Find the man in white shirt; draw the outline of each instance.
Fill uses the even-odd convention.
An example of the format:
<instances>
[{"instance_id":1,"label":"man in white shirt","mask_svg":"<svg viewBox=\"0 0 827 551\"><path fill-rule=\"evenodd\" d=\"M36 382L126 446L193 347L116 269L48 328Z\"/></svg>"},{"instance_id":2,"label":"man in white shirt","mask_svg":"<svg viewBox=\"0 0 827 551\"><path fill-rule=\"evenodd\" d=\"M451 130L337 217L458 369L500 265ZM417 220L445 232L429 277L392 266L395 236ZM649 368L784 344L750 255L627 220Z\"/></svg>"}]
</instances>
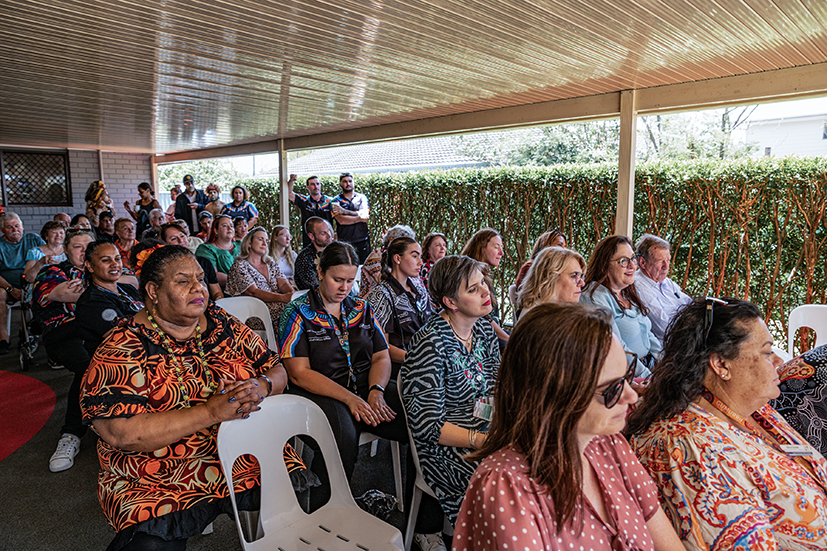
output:
<instances>
[{"instance_id":1,"label":"man in white shirt","mask_svg":"<svg viewBox=\"0 0 827 551\"><path fill-rule=\"evenodd\" d=\"M651 320L653 334L662 342L667 327L678 311L685 305L691 302L692 298L685 294L677 284L667 277L669 272L671 261L671 248L668 242L656 236L649 234L643 234L636 243L636 255L638 259L638 269L635 274L635 287L640 298L648 310L647 317Z\"/></svg>"}]
</instances>

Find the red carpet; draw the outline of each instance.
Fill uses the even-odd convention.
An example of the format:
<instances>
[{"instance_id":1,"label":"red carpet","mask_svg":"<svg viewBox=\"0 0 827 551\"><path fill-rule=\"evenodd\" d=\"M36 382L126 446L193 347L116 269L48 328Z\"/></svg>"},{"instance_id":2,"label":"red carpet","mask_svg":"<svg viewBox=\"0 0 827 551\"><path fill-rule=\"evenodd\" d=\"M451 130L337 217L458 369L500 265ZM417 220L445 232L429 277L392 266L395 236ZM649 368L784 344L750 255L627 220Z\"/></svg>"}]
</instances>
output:
<instances>
[{"instance_id":1,"label":"red carpet","mask_svg":"<svg viewBox=\"0 0 827 551\"><path fill-rule=\"evenodd\" d=\"M0 371L0 438L0 460L4 459L32 438L48 421L55 407L56 396L53 390L47 385L31 377L17 373Z\"/></svg>"}]
</instances>

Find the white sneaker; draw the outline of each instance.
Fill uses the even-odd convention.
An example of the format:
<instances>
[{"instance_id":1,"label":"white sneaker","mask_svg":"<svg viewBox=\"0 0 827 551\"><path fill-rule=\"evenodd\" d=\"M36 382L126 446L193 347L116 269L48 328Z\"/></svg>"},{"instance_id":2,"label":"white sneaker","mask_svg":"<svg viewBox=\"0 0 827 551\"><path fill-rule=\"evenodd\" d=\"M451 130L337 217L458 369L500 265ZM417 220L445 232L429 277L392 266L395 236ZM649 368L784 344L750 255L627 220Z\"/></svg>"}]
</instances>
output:
<instances>
[{"instance_id":1,"label":"white sneaker","mask_svg":"<svg viewBox=\"0 0 827 551\"><path fill-rule=\"evenodd\" d=\"M74 462L74 457L79 453L80 445L80 438L71 434L63 434L58 443L56 450L50 458L49 467L51 472L59 472L64 471L72 467Z\"/></svg>"},{"instance_id":2,"label":"white sneaker","mask_svg":"<svg viewBox=\"0 0 827 551\"><path fill-rule=\"evenodd\" d=\"M422 551L448 551L440 534L415 534L414 541Z\"/></svg>"}]
</instances>

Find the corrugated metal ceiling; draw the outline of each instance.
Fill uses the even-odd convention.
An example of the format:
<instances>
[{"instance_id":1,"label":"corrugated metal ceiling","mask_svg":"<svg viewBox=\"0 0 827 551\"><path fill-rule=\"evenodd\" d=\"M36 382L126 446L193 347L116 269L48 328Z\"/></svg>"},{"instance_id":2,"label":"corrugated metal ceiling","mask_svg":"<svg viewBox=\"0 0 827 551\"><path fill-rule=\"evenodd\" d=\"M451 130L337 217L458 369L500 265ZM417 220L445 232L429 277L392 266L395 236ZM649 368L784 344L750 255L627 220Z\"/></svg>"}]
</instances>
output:
<instances>
[{"instance_id":1,"label":"corrugated metal ceiling","mask_svg":"<svg viewBox=\"0 0 827 551\"><path fill-rule=\"evenodd\" d=\"M27 1L3 0L0 93L0 144L85 147L160 153L311 134L495 108L827 62L827 3L823 0L572 0L544 1L446 0L242 1Z\"/></svg>"}]
</instances>

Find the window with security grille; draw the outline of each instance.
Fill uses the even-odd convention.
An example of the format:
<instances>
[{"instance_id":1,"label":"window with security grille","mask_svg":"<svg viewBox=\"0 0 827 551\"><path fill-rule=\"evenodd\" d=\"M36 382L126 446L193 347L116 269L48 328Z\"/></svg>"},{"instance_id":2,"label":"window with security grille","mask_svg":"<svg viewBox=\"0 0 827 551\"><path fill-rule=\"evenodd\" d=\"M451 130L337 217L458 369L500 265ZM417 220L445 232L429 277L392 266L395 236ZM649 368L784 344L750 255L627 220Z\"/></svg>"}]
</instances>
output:
<instances>
[{"instance_id":1,"label":"window with security grille","mask_svg":"<svg viewBox=\"0 0 827 551\"><path fill-rule=\"evenodd\" d=\"M37 152L10 150L1 150L0 155L0 170L3 180L4 205L40 205L71 206L71 191L69 173L68 153L62 152Z\"/></svg>"}]
</instances>

